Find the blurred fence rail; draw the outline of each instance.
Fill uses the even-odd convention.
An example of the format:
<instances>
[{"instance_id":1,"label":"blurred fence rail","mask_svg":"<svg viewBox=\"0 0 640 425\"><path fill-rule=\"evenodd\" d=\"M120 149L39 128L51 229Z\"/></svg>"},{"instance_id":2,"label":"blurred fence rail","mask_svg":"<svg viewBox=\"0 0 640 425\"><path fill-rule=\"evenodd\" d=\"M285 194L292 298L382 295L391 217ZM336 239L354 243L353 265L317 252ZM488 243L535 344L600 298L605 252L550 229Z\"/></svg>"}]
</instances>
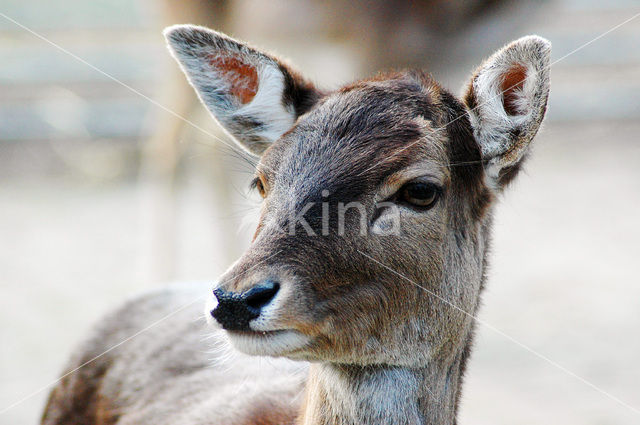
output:
<instances>
[{"instance_id":1,"label":"blurred fence rail","mask_svg":"<svg viewBox=\"0 0 640 425\"><path fill-rule=\"evenodd\" d=\"M150 135L154 129L144 119L151 106L146 100L117 83L41 40L8 20L0 17L0 165L0 177L14 177L31 173L64 173L71 160L82 154L108 156L110 163L117 162L116 172L135 173L139 142ZM60 2L34 2L28 5L21 1L3 0L0 4L0 11L13 19L65 48L108 74L153 98L162 76L165 52L157 28L157 2L112 0L87 2L75 0Z\"/></svg>"}]
</instances>

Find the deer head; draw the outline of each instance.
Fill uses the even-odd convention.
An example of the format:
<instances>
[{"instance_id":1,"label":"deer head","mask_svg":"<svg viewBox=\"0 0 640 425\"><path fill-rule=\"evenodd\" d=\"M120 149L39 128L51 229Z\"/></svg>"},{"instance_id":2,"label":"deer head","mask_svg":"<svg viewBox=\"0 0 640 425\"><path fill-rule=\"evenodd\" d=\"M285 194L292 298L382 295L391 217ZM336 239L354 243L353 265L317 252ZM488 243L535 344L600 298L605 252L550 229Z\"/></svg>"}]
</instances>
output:
<instances>
[{"instance_id":1,"label":"deer head","mask_svg":"<svg viewBox=\"0 0 640 425\"><path fill-rule=\"evenodd\" d=\"M173 26L164 32L171 50L205 106L246 152L259 158L254 185L264 199L253 242L241 258L221 278L214 292L218 302L212 313L237 349L247 353L355 365L383 364L413 367L465 357L472 334L472 315L476 313L486 267L492 204L519 170L543 118L548 97L550 43L536 36L523 37L499 50L475 71L461 101L420 71L396 72L362 80L331 92L320 91L281 60L217 32L194 26Z\"/></svg>"}]
</instances>

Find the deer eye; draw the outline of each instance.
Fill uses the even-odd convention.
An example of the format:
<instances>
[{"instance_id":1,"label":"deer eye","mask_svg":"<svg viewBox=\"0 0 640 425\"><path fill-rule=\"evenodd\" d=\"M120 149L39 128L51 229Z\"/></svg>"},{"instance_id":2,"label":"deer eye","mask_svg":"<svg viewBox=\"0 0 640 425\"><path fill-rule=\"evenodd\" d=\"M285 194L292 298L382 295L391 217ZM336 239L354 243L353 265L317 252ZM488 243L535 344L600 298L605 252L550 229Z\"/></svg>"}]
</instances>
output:
<instances>
[{"instance_id":1,"label":"deer eye","mask_svg":"<svg viewBox=\"0 0 640 425\"><path fill-rule=\"evenodd\" d=\"M266 191L264 185L261 178L257 177L251 182L251 183L250 187L256 189L259 193L262 198L266 198Z\"/></svg>"},{"instance_id":2,"label":"deer eye","mask_svg":"<svg viewBox=\"0 0 640 425\"><path fill-rule=\"evenodd\" d=\"M429 182L417 181L413 182L410 182L401 187L398 193L398 201L403 202L415 207L422 209L427 209L432 207L436 202L441 192L439 186Z\"/></svg>"}]
</instances>

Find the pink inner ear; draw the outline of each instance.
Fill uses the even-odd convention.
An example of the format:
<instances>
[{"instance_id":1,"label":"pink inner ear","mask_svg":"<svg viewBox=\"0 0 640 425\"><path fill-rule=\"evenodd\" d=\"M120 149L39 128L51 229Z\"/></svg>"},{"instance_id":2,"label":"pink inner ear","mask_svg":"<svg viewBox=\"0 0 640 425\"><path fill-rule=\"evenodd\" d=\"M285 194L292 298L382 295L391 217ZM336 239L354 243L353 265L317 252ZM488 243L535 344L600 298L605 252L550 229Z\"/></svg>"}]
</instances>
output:
<instances>
[{"instance_id":1,"label":"pink inner ear","mask_svg":"<svg viewBox=\"0 0 640 425\"><path fill-rule=\"evenodd\" d=\"M220 78L228 82L230 87L230 93L238 99L242 104L246 104L252 101L258 90L258 75L255 67L243 62L238 57L218 56L209 56L209 64L214 67Z\"/></svg>"},{"instance_id":2,"label":"pink inner ear","mask_svg":"<svg viewBox=\"0 0 640 425\"><path fill-rule=\"evenodd\" d=\"M518 115L520 112L519 108L522 106L518 104L518 92L522 90L526 76L526 68L520 64L514 64L503 76L503 80L501 85L501 89L503 96L504 109L508 115Z\"/></svg>"}]
</instances>

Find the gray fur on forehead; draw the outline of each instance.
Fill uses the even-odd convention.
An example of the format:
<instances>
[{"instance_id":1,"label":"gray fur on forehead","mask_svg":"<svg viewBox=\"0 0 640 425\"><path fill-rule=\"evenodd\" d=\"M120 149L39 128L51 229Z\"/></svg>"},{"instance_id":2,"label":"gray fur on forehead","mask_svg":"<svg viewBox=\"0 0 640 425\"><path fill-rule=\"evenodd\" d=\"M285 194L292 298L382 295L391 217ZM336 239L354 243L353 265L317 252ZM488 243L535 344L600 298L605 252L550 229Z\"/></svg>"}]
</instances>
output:
<instances>
[{"instance_id":1,"label":"gray fur on forehead","mask_svg":"<svg viewBox=\"0 0 640 425\"><path fill-rule=\"evenodd\" d=\"M426 159L434 160L447 170L447 180L451 179L451 189L457 192L472 192L472 200L482 193L482 170L481 157L463 104L422 72L408 71L357 82L324 97L308 113L301 116L292 129L266 151L258 168L271 182L271 187L289 193L295 193L298 203L322 201L321 192L326 189L334 200L352 201L367 193L392 173ZM465 164L453 167L449 164Z\"/></svg>"},{"instance_id":2,"label":"gray fur on forehead","mask_svg":"<svg viewBox=\"0 0 640 425\"><path fill-rule=\"evenodd\" d=\"M292 130L287 133L268 151L263 159L264 163L277 162L279 166L285 164L294 168L287 171L294 173L309 172L311 162L322 160L332 169L337 166L348 167L351 173L359 173L378 160L397 155L399 165L407 159L407 155L416 152L409 146L424 134L416 118L432 120L437 112L428 92L424 90L421 82L408 73L401 73L386 79L365 80L343 88L323 98L311 111L300 118ZM406 148L407 152L399 151Z\"/></svg>"}]
</instances>

